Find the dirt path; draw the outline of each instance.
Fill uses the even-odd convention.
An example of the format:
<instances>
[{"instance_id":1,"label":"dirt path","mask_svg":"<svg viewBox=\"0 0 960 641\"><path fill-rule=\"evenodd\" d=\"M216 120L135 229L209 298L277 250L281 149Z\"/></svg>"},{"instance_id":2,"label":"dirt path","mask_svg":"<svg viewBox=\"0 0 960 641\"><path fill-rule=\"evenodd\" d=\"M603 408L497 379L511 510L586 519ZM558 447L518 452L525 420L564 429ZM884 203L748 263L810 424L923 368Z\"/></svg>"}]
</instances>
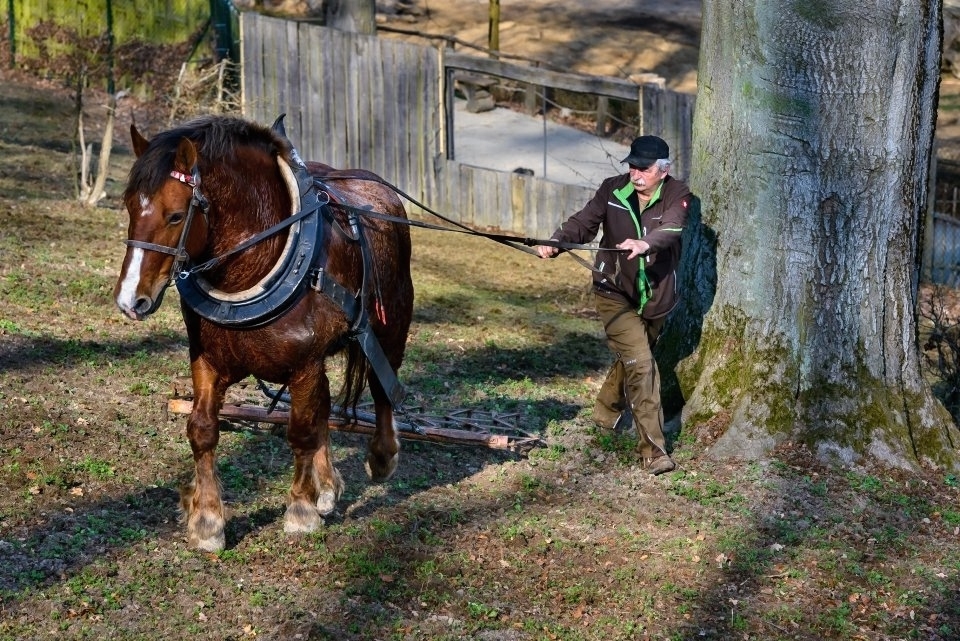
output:
<instances>
[{"instance_id":1,"label":"dirt path","mask_svg":"<svg viewBox=\"0 0 960 641\"><path fill-rule=\"evenodd\" d=\"M645 73L655 73L666 79L667 87L686 92L695 92L700 30L700 0L677 0L670 3L626 0L567 1L533 0L500 0L499 47L502 52L543 61L553 67L587 74L626 78ZM456 2L441 0L414 0L413 4L398 3L398 13L393 16L382 16L381 24L397 27L413 27L425 34L453 36L462 41L481 47L488 47L490 1L486 0L463 0Z\"/></svg>"}]
</instances>

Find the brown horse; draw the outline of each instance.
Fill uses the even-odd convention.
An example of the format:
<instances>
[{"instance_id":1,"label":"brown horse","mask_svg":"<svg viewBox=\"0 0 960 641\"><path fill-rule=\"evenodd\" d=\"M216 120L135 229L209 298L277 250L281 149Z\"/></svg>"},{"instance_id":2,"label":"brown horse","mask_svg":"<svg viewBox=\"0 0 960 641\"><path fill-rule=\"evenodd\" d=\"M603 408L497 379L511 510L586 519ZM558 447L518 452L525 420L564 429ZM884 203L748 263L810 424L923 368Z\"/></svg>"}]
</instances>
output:
<instances>
[{"instance_id":1,"label":"brown horse","mask_svg":"<svg viewBox=\"0 0 960 641\"><path fill-rule=\"evenodd\" d=\"M401 366L413 308L409 228L388 217L406 217L401 199L372 172L337 170L319 163L303 163L280 127L269 128L237 118L208 116L161 133L148 141L132 125L131 136L136 157L123 198L129 214L128 245L113 297L123 314L140 321L159 307L166 287L176 280L188 338L195 403L186 425L196 467L193 481L182 490L181 504L191 546L207 551L223 550L225 517L214 456L219 437L218 416L228 386L248 376L289 387L291 405L287 436L294 458L294 475L287 502L285 531L310 533L334 507L343 490L343 480L332 462L329 445L330 386L325 367L326 357L346 349L346 372L341 401L354 404L367 383L375 405L376 428L367 448L366 468L371 480L387 480L397 466L399 446L393 415L395 398L387 381ZM372 342L382 358L380 369L365 345ZM365 208L388 216L356 216Z\"/></svg>"}]
</instances>

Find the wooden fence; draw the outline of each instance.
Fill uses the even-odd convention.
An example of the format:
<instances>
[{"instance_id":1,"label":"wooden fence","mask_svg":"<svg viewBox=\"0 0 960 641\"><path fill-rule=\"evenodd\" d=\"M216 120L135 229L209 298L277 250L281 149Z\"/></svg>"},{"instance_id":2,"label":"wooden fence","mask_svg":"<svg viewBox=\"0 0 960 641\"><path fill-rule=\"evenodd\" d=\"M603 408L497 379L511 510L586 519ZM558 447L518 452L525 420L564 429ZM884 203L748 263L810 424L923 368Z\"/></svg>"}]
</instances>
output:
<instances>
[{"instance_id":1,"label":"wooden fence","mask_svg":"<svg viewBox=\"0 0 960 641\"><path fill-rule=\"evenodd\" d=\"M455 161L452 121L453 103L453 74L458 70L490 75L521 82L637 101L643 133L658 134L672 141L676 173L684 178L689 167L693 98L652 85L640 86L620 80L552 72L488 59L451 53L435 47L339 31L320 26L277 19L249 12L241 13L242 88L245 116L267 124L282 112L287 114L288 133L303 157L342 167L356 167L374 171L425 205L476 229L497 229L530 237L548 237L560 222L584 205L597 186L566 185L531 176L469 166Z\"/></svg>"}]
</instances>

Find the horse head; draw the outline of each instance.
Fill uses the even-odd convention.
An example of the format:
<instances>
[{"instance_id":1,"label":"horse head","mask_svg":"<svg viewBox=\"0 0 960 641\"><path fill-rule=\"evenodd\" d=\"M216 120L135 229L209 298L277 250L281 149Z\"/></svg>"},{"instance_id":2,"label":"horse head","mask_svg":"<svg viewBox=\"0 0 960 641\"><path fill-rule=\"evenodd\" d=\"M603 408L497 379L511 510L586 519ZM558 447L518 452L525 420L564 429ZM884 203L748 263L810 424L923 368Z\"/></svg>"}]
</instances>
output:
<instances>
[{"instance_id":1,"label":"horse head","mask_svg":"<svg viewBox=\"0 0 960 641\"><path fill-rule=\"evenodd\" d=\"M190 256L196 256L207 243L208 228L205 220L197 220L197 210L203 211L205 217L206 202L199 189L198 152L193 142L185 137L180 138L172 154L165 148L155 147L131 124L132 145L137 159L130 173L130 181L124 195L124 201L129 217L127 248L118 280L114 290L114 298L121 311L131 319L142 320L160 306L166 288L172 283Z\"/></svg>"}]
</instances>

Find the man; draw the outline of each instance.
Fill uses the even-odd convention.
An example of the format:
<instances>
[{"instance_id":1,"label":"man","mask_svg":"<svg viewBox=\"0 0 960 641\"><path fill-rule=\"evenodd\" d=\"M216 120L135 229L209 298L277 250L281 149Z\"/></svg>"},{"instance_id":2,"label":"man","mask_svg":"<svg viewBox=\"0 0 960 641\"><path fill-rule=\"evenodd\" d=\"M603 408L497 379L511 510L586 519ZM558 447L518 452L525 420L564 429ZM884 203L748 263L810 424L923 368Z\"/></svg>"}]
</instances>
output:
<instances>
[{"instance_id":1,"label":"man","mask_svg":"<svg viewBox=\"0 0 960 641\"><path fill-rule=\"evenodd\" d=\"M676 469L667 451L664 437L659 375L652 351L666 317L678 302L676 271L681 255L681 236L691 198L689 187L670 175L669 146L657 136L640 136L633 141L629 155L622 161L630 167L628 173L605 179L586 206L563 223L550 238L556 241L581 244L591 242L602 229L602 237L594 268L593 281L596 308L603 323L609 347L617 356L598 394L593 415L594 421L602 430L613 430L622 416L626 419L632 413L638 436L637 446L646 470L654 476ZM535 249L541 258L553 257L559 252L555 246L540 245Z\"/></svg>"}]
</instances>

